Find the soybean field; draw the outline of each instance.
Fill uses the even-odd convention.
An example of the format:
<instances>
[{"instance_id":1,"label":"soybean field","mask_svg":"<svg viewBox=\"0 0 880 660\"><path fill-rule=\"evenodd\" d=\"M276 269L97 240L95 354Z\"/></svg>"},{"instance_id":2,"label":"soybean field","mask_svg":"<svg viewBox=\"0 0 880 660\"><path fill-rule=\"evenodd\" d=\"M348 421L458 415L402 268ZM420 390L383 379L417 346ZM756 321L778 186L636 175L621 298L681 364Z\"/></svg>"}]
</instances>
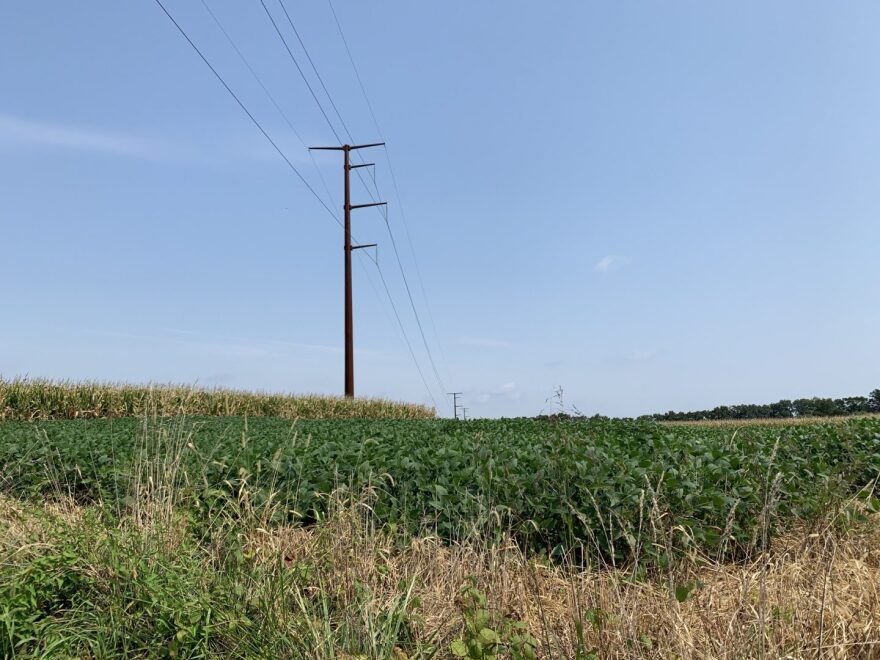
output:
<instances>
[{"instance_id":1,"label":"soybean field","mask_svg":"<svg viewBox=\"0 0 880 660\"><path fill-rule=\"evenodd\" d=\"M552 556L589 550L614 563L638 557L664 566L674 554L692 550L724 560L744 556L796 522L811 521L839 509L841 520L880 508L872 490L880 470L880 419L853 419L843 423L748 427L670 426L650 422L600 419L569 421L503 420L290 420L271 418L207 418L62 420L0 423L0 490L19 497L73 496L81 504L108 503L123 512L144 479L172 479L181 498L207 512L246 497L250 507L264 507L275 523L309 525L327 516L335 493L362 497L379 521L416 534L431 533L449 541L475 536L512 535L524 547Z\"/></svg>"}]
</instances>

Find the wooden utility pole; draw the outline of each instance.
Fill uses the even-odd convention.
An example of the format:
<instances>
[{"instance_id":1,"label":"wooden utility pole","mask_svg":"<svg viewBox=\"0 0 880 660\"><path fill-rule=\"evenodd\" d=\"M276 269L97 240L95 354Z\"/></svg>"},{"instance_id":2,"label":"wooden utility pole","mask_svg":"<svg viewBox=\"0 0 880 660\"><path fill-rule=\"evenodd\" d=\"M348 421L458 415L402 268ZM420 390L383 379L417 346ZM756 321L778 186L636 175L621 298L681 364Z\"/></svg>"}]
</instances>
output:
<instances>
[{"instance_id":1,"label":"wooden utility pole","mask_svg":"<svg viewBox=\"0 0 880 660\"><path fill-rule=\"evenodd\" d=\"M352 245L351 240L351 210L368 207L386 205L385 201L352 205L350 198L350 170L374 164L370 163L350 165L350 151L359 149L372 147L383 146L384 142L361 145L344 145L336 147L313 147L312 150L320 150L343 151L344 155L344 275L345 281L344 306L345 310L344 323L345 347L345 397L354 398L353 311L352 270L352 260L351 255L353 250L369 247L375 247L376 244Z\"/></svg>"}]
</instances>

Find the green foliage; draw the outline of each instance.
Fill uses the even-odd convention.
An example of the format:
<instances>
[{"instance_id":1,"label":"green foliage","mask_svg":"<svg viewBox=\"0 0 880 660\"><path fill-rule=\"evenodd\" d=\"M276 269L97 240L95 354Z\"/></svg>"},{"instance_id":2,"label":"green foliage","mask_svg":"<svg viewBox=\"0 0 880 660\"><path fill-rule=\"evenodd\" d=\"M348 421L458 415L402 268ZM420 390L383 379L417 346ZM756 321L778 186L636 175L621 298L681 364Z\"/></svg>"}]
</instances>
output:
<instances>
[{"instance_id":1,"label":"green foliage","mask_svg":"<svg viewBox=\"0 0 880 660\"><path fill-rule=\"evenodd\" d=\"M0 657L13 657L29 645L40 644L47 653L64 642L64 636L57 633L54 625L58 614L76 605L82 589L86 587L90 581L84 570L83 557L78 552L75 542L66 540L58 546L36 556L12 574L5 572L0 579ZM63 530L56 528L56 533Z\"/></svg>"},{"instance_id":2,"label":"green foliage","mask_svg":"<svg viewBox=\"0 0 880 660\"><path fill-rule=\"evenodd\" d=\"M860 415L880 412L880 390L874 390L868 397L860 396L845 397L836 399L815 397L792 400L783 400L770 404L742 404L726 406L718 406L710 410L683 412L670 411L666 413L644 416L655 421L676 421L774 419L813 417L830 417L850 415Z\"/></svg>"},{"instance_id":3,"label":"green foliage","mask_svg":"<svg viewBox=\"0 0 880 660\"><path fill-rule=\"evenodd\" d=\"M682 603L688 600L694 592L703 586L701 582L697 581L692 581L685 584L676 585L674 589L674 595L676 600L680 603Z\"/></svg>"},{"instance_id":4,"label":"green foliage","mask_svg":"<svg viewBox=\"0 0 880 660\"><path fill-rule=\"evenodd\" d=\"M425 657L431 652L409 632L419 604L408 588L380 610L369 593L341 594L320 582L318 566L304 565L293 571L281 562L257 563L244 555L239 529L229 536L220 524L213 526L210 537L200 541L191 535L121 524L91 509L84 519L69 520L47 514L37 506L26 509L27 533L16 547L0 545L0 657L97 657L224 658L337 657L344 648L348 657Z\"/></svg>"},{"instance_id":5,"label":"green foliage","mask_svg":"<svg viewBox=\"0 0 880 660\"><path fill-rule=\"evenodd\" d=\"M365 420L292 422L276 419L205 418L192 420L179 456L181 493L198 512L213 512L246 494L253 508L275 501L273 522L309 524L327 515L330 494L372 492L370 505L377 519L417 533L427 528L447 540L512 532L522 544L552 556L587 547L616 562L638 557L665 567L676 552L693 548L736 558L753 549L789 521L816 517L839 505L880 474L880 419L854 419L843 423L743 429L662 426L655 423L599 419L548 424L529 420L482 420L464 423L447 420ZM140 475L135 469L147 436L156 436L156 430L134 419L0 423L0 486L11 492L41 496L59 489L84 501L105 501L120 509L136 505L128 497Z\"/></svg>"},{"instance_id":6,"label":"green foliage","mask_svg":"<svg viewBox=\"0 0 880 660\"><path fill-rule=\"evenodd\" d=\"M450 652L456 657L477 660L495 660L500 655L516 660L535 660L538 642L528 631L525 625L507 616L501 616L493 623L485 595L477 589L475 581L471 579L467 585L462 588L460 596L460 606L464 623L463 635L450 643Z\"/></svg>"}]
</instances>

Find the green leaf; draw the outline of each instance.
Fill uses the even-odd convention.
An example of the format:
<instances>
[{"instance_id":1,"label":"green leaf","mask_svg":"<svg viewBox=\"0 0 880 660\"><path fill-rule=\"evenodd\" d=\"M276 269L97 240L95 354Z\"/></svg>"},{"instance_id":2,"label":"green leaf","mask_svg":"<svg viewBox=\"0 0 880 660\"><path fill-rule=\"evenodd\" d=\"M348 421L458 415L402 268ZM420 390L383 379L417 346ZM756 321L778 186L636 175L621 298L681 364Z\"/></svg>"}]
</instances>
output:
<instances>
[{"instance_id":1,"label":"green leaf","mask_svg":"<svg viewBox=\"0 0 880 660\"><path fill-rule=\"evenodd\" d=\"M680 603L685 602L688 598L692 590L692 585L680 585L675 587L675 596L676 600Z\"/></svg>"},{"instance_id":2,"label":"green leaf","mask_svg":"<svg viewBox=\"0 0 880 660\"><path fill-rule=\"evenodd\" d=\"M455 639L450 645L450 650L454 656L463 658L468 656L468 649L466 643L461 639Z\"/></svg>"},{"instance_id":3,"label":"green leaf","mask_svg":"<svg viewBox=\"0 0 880 660\"><path fill-rule=\"evenodd\" d=\"M500 641L498 634L493 630L485 627L480 630L479 635L480 641L486 644L498 644Z\"/></svg>"}]
</instances>

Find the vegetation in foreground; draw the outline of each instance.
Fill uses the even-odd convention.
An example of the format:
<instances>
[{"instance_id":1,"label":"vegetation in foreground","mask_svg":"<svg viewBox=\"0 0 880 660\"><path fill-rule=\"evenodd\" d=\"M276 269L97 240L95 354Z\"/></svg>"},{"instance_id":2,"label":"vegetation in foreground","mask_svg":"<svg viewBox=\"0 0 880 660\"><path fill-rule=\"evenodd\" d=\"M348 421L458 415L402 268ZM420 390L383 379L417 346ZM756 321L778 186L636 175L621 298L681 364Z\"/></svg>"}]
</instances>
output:
<instances>
[{"instance_id":1,"label":"vegetation in foreground","mask_svg":"<svg viewBox=\"0 0 880 660\"><path fill-rule=\"evenodd\" d=\"M171 416L175 415L273 417L289 419L327 419L382 418L422 419L435 417L434 410L420 405L373 399L302 395L273 394L215 388L207 389L169 385L136 385L90 382L53 381L42 379L22 379L4 380L0 377L0 420L30 421L34 420L115 418L139 416Z\"/></svg>"},{"instance_id":2,"label":"vegetation in foreground","mask_svg":"<svg viewBox=\"0 0 880 660\"><path fill-rule=\"evenodd\" d=\"M874 492L880 469L880 418L808 426L696 427L596 419L588 422L401 420L296 421L271 418L146 418L0 423L0 654L10 657L84 657L535 658L873 657L880 617L880 505Z\"/></svg>"},{"instance_id":3,"label":"vegetation in foreground","mask_svg":"<svg viewBox=\"0 0 880 660\"><path fill-rule=\"evenodd\" d=\"M82 503L105 502L122 509L133 486L146 478L139 471L145 456L165 456L174 461L182 490L207 515L247 491L254 504L279 500L273 523L308 525L326 516L328 495L342 488L354 493L375 492L371 506L377 520L416 533L427 529L446 541L510 534L522 547L554 557L572 552L600 554L607 562L627 562L638 556L650 566L665 566L675 554L694 548L719 559L740 559L760 545L765 531L772 537L798 522L815 520L856 496L869 503L880 468L880 419L856 419L842 424L778 427L670 427L653 423L609 420L549 423L526 420L402 420L291 421L265 418L79 420L0 424L0 485L10 494L43 497L59 489ZM669 534L659 543L643 546L643 531L660 518Z\"/></svg>"},{"instance_id":4,"label":"vegetation in foreground","mask_svg":"<svg viewBox=\"0 0 880 660\"><path fill-rule=\"evenodd\" d=\"M880 520L868 512L858 523L842 511L815 527L795 530L737 564L722 564L693 551L653 575L639 577L631 567L560 559L552 563L523 551L515 543L478 540L448 544L434 537L406 537L373 519L369 500L335 500L331 515L307 529L271 525L271 511L253 509L246 493L213 516L208 527L191 523L193 512L175 490L153 483L121 518L107 513L99 506L80 507L66 500L47 505L0 499L0 655L7 657L54 657L451 658L666 658L698 659L742 657L811 658L876 657L880 601Z\"/></svg>"}]
</instances>

